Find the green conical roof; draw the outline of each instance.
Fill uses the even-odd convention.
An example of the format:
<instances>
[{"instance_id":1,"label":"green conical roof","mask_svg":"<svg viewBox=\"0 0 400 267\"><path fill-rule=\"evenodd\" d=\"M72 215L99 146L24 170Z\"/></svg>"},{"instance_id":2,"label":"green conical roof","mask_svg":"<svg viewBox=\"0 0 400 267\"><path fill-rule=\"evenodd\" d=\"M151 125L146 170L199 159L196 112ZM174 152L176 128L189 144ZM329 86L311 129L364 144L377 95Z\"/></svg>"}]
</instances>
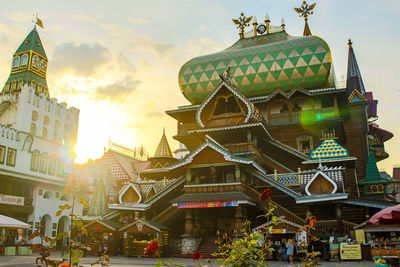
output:
<instances>
[{"instance_id":1,"label":"green conical roof","mask_svg":"<svg viewBox=\"0 0 400 267\"><path fill-rule=\"evenodd\" d=\"M32 50L45 58L47 58L45 51L38 33L36 29L36 27L35 26L32 30L24 40L16 51L15 54Z\"/></svg>"},{"instance_id":2,"label":"green conical roof","mask_svg":"<svg viewBox=\"0 0 400 267\"><path fill-rule=\"evenodd\" d=\"M3 88L2 93L7 93L11 91L20 91L23 85L27 84L34 88L36 93L45 93L49 97L46 78L48 60L43 46L36 28L35 26L21 44L16 51L13 56L10 76L7 80Z\"/></svg>"},{"instance_id":3,"label":"green conical roof","mask_svg":"<svg viewBox=\"0 0 400 267\"><path fill-rule=\"evenodd\" d=\"M369 184L377 184L388 183L389 181L381 177L380 173L379 172L374 154L372 149L370 146L369 151L369 156L367 165L366 174L365 178L362 180L358 183L364 185Z\"/></svg>"}]
</instances>

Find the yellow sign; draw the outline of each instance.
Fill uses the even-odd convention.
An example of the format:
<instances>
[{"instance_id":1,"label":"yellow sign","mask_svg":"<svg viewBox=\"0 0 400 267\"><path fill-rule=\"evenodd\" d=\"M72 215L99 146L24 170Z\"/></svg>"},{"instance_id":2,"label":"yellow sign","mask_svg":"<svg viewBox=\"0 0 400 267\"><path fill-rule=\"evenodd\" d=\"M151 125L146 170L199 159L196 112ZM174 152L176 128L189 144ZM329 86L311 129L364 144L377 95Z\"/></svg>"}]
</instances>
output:
<instances>
[{"instance_id":1,"label":"yellow sign","mask_svg":"<svg viewBox=\"0 0 400 267\"><path fill-rule=\"evenodd\" d=\"M355 244L353 245L340 245L340 256L341 260L361 260L362 258L361 249L361 245L359 244Z\"/></svg>"},{"instance_id":2,"label":"yellow sign","mask_svg":"<svg viewBox=\"0 0 400 267\"><path fill-rule=\"evenodd\" d=\"M356 240L360 243L366 243L365 237L365 233L364 229L356 229L355 232Z\"/></svg>"},{"instance_id":3,"label":"yellow sign","mask_svg":"<svg viewBox=\"0 0 400 267\"><path fill-rule=\"evenodd\" d=\"M270 234L284 234L286 233L286 229L271 229L269 230Z\"/></svg>"}]
</instances>

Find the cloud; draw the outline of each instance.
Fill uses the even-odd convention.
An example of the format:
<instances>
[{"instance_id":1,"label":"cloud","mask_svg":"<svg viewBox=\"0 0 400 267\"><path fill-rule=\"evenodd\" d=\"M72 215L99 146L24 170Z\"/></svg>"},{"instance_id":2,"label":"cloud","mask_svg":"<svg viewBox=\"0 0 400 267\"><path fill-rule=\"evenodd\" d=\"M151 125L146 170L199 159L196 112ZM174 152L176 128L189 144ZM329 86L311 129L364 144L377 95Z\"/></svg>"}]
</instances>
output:
<instances>
[{"instance_id":1,"label":"cloud","mask_svg":"<svg viewBox=\"0 0 400 267\"><path fill-rule=\"evenodd\" d=\"M142 18L128 18L128 21L134 24L141 25L147 25L148 23L148 21Z\"/></svg>"},{"instance_id":2,"label":"cloud","mask_svg":"<svg viewBox=\"0 0 400 267\"><path fill-rule=\"evenodd\" d=\"M137 86L141 83L139 80L135 79L133 75L126 75L123 79L107 85L99 86L95 89L93 98L97 100L108 100L114 102L118 101L123 103L127 98L130 95L136 90Z\"/></svg>"},{"instance_id":3,"label":"cloud","mask_svg":"<svg viewBox=\"0 0 400 267\"><path fill-rule=\"evenodd\" d=\"M159 59L163 59L167 58L170 53L173 52L176 47L176 45L161 41L157 41L153 40L150 36L144 35L139 35L134 37L133 37L128 44L129 47L131 51L147 52L151 53Z\"/></svg>"},{"instance_id":4,"label":"cloud","mask_svg":"<svg viewBox=\"0 0 400 267\"><path fill-rule=\"evenodd\" d=\"M103 66L108 63L112 59L112 55L109 50L109 49L105 47L98 43L91 44L83 43L79 45L71 43L63 43L63 44L56 46L53 53L51 65L51 69L57 73L66 72L71 72L78 75L87 76L93 75L97 69Z\"/></svg>"},{"instance_id":5,"label":"cloud","mask_svg":"<svg viewBox=\"0 0 400 267\"><path fill-rule=\"evenodd\" d=\"M94 23L96 22L104 16L98 15L93 15L75 14L70 14L69 17L82 22L90 23Z\"/></svg>"},{"instance_id":6,"label":"cloud","mask_svg":"<svg viewBox=\"0 0 400 267\"><path fill-rule=\"evenodd\" d=\"M9 13L7 17L12 21L15 22L21 22L26 23L32 20L33 18L32 14L28 13L20 12L16 12L12 13ZM40 19L43 19L43 17L39 16Z\"/></svg>"}]
</instances>

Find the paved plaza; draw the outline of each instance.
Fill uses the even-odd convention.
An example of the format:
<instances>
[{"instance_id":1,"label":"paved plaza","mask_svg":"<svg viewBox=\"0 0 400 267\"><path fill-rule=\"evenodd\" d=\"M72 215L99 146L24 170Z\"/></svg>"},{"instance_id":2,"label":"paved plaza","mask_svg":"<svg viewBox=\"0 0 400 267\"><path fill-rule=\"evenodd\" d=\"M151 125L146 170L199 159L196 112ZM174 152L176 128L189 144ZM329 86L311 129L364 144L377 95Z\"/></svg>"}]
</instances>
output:
<instances>
[{"instance_id":1,"label":"paved plaza","mask_svg":"<svg viewBox=\"0 0 400 267\"><path fill-rule=\"evenodd\" d=\"M109 266L127 267L128 266L143 267L154 266L156 261L155 259L151 258L146 258L128 257L118 256L116 257L111 257L111 263ZM35 253L30 256L0 256L0 266L18 267L29 266L35 266L34 262L36 257L39 255ZM371 267L376 265L371 261L363 261L361 262L355 261L351 262L322 262L321 266L362 266ZM173 260L177 263L185 263L185 266L192 267L196 267L196 262L189 258L184 259L180 258L174 258ZM268 263L270 267L285 266L302 266L298 261L294 265L290 265L281 261L269 261ZM96 257L91 256L89 257L85 257L81 259L81 264L86 267L92 266L90 264L96 260ZM202 262L203 265L207 265L211 267L215 267L219 266L213 259L209 264L205 258ZM51 258L57 259L61 258L59 252L53 253ZM99 265L93 265L96 266L101 266Z\"/></svg>"}]
</instances>

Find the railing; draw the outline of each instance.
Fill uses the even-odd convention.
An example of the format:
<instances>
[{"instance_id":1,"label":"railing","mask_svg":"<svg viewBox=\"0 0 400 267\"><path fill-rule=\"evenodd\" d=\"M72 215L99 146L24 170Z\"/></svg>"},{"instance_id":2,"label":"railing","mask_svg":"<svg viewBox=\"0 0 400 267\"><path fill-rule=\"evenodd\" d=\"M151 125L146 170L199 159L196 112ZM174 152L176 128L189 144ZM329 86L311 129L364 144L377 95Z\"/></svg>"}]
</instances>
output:
<instances>
[{"instance_id":1,"label":"railing","mask_svg":"<svg viewBox=\"0 0 400 267\"><path fill-rule=\"evenodd\" d=\"M228 144L224 146L232 153L241 153L250 152L254 150L254 149L251 144L247 143L241 143L237 144Z\"/></svg>"},{"instance_id":2,"label":"railing","mask_svg":"<svg viewBox=\"0 0 400 267\"><path fill-rule=\"evenodd\" d=\"M278 216L282 216L286 219L292 222L296 223L300 225L304 225L305 222L306 221L294 213L277 203L271 200L269 202L274 206L275 206L276 210L274 211L274 215ZM253 200L257 201L258 204L262 206L266 209L267 209L271 208L263 201L259 200L260 193L254 189L248 186L246 187L247 191L246 192L248 196L252 198Z\"/></svg>"},{"instance_id":3,"label":"railing","mask_svg":"<svg viewBox=\"0 0 400 267\"><path fill-rule=\"evenodd\" d=\"M336 112L334 107L328 107L324 108L316 109L312 110L308 110L292 112L290 117L289 112L286 112L274 114L270 114L270 124L275 124L291 122L311 122L320 121L329 118L333 118L337 117Z\"/></svg>"},{"instance_id":4,"label":"railing","mask_svg":"<svg viewBox=\"0 0 400 267\"><path fill-rule=\"evenodd\" d=\"M188 131L193 130L197 128L197 124L195 123L181 123L179 124L178 125L178 135L188 134Z\"/></svg>"},{"instance_id":5,"label":"railing","mask_svg":"<svg viewBox=\"0 0 400 267\"><path fill-rule=\"evenodd\" d=\"M185 193L201 193L222 192L230 192L241 191L245 191L244 185L239 182L235 182L231 183L227 183L209 184L189 185L185 185L184 187Z\"/></svg>"}]
</instances>

